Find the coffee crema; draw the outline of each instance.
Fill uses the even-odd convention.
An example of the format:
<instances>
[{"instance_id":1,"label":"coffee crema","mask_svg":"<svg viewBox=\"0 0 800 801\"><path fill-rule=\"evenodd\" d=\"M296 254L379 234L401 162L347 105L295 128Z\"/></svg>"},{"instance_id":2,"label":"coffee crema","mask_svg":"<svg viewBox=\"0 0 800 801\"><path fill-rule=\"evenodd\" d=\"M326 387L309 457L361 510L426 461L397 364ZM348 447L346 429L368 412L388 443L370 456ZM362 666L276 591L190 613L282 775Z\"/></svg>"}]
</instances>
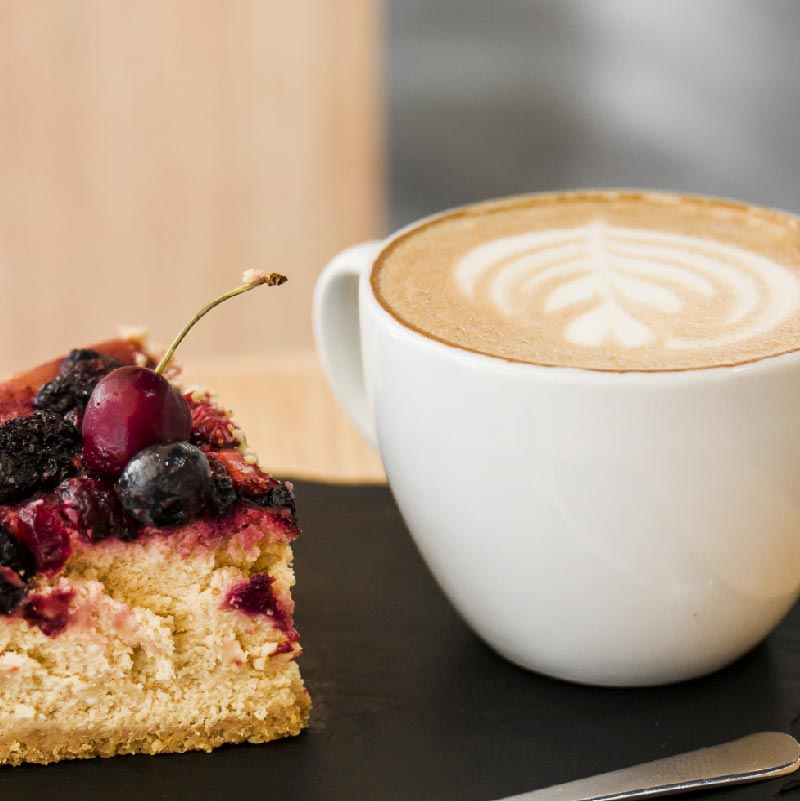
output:
<instances>
[{"instance_id":1,"label":"coffee crema","mask_svg":"<svg viewBox=\"0 0 800 801\"><path fill-rule=\"evenodd\" d=\"M749 362L800 348L800 220L788 214L717 199L655 192L591 191L526 196L472 205L431 218L397 236L380 254L370 278L378 301L403 324L431 338L486 355L535 364L615 371L664 371L705 368Z\"/></svg>"}]
</instances>

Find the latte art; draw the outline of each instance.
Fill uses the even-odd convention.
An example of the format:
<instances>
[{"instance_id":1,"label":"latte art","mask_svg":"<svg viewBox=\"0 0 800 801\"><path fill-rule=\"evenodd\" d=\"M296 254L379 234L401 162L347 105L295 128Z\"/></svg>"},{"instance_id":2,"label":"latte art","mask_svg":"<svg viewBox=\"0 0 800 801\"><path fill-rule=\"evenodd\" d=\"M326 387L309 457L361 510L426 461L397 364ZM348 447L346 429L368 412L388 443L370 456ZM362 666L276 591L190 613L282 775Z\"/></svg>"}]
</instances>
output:
<instances>
[{"instance_id":1,"label":"latte art","mask_svg":"<svg viewBox=\"0 0 800 801\"><path fill-rule=\"evenodd\" d=\"M593 191L535 195L472 205L431 218L393 238L377 259L369 279L377 301L404 325L445 344L512 361L610 371L653 371L694 369L746 363L800 349L800 217L717 199L652 192Z\"/></svg>"},{"instance_id":2,"label":"latte art","mask_svg":"<svg viewBox=\"0 0 800 801\"><path fill-rule=\"evenodd\" d=\"M498 310L506 315L524 318L542 309L546 313L574 307L581 308L562 332L567 341L586 347L598 347L611 342L627 348L645 347L656 339L652 315L674 315L685 309L687 295L705 298L709 303L722 302L727 308L723 328L696 339L667 334L661 344L670 349L715 347L763 335L778 326L800 308L800 279L788 269L756 253L732 246L690 236L613 226L598 219L582 227L527 233L491 241L467 253L454 267L457 284L466 297L473 298L480 284Z\"/></svg>"}]
</instances>

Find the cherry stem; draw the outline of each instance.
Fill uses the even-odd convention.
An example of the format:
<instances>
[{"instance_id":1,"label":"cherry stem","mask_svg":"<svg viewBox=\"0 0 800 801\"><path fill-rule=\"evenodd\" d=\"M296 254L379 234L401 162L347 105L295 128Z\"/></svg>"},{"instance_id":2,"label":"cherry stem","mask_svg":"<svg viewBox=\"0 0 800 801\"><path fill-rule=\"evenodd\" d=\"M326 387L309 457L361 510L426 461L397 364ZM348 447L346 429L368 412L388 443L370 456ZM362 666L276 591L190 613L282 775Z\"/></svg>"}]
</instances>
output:
<instances>
[{"instance_id":1,"label":"cherry stem","mask_svg":"<svg viewBox=\"0 0 800 801\"><path fill-rule=\"evenodd\" d=\"M247 271L244 276L245 283L213 300L204 307L190 320L173 341L155 369L156 373L163 374L176 350L188 333L197 322L216 306L231 298L249 291L261 285L278 286L288 281L286 277L277 273L265 273L257 271Z\"/></svg>"}]
</instances>

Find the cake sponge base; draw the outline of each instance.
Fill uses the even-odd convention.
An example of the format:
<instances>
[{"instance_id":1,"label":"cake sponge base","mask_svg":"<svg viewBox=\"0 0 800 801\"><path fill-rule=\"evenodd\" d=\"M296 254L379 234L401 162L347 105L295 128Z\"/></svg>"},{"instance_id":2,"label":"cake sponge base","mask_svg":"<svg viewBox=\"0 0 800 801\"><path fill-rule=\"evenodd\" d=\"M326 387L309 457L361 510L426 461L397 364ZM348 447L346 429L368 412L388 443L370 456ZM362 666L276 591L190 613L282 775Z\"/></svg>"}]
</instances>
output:
<instances>
[{"instance_id":1,"label":"cake sponge base","mask_svg":"<svg viewBox=\"0 0 800 801\"><path fill-rule=\"evenodd\" d=\"M111 720L100 723L77 720L63 721L15 721L12 733L0 734L0 762L12 765L28 762L45 764L66 759L104 757L125 754L179 753L191 750L209 751L225 743L260 743L300 733L307 723L310 703L296 664L290 661L267 679L251 680L248 693L240 686L211 685L182 698L174 696L153 699L149 713L142 715L137 710L119 709L118 722ZM231 707L231 697L236 699L235 709ZM197 708L201 697L203 708Z\"/></svg>"}]
</instances>

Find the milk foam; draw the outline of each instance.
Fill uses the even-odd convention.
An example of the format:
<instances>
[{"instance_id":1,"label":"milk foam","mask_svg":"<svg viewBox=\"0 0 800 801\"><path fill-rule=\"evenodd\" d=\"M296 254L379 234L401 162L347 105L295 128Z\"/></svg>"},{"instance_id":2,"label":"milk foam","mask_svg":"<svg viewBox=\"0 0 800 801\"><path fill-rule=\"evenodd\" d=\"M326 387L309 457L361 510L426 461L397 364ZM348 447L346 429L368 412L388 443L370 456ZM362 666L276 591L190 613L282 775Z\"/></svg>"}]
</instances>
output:
<instances>
[{"instance_id":1,"label":"milk foam","mask_svg":"<svg viewBox=\"0 0 800 801\"><path fill-rule=\"evenodd\" d=\"M549 313L579 307L562 332L564 341L587 348L616 347L631 349L653 344L658 338L652 322L657 315L662 322L673 314L674 329L658 337L660 346L669 350L716 348L767 334L800 310L800 280L795 273L767 257L741 247L682 234L609 225L599 218L583 226L533 232L500 238L472 249L457 262L453 272L458 287L468 299L486 295L500 313L523 324L534 308ZM677 319L688 302L700 299L714 304L723 295L727 301L726 314L716 325L703 328L703 336L686 336L685 323Z\"/></svg>"}]
</instances>

